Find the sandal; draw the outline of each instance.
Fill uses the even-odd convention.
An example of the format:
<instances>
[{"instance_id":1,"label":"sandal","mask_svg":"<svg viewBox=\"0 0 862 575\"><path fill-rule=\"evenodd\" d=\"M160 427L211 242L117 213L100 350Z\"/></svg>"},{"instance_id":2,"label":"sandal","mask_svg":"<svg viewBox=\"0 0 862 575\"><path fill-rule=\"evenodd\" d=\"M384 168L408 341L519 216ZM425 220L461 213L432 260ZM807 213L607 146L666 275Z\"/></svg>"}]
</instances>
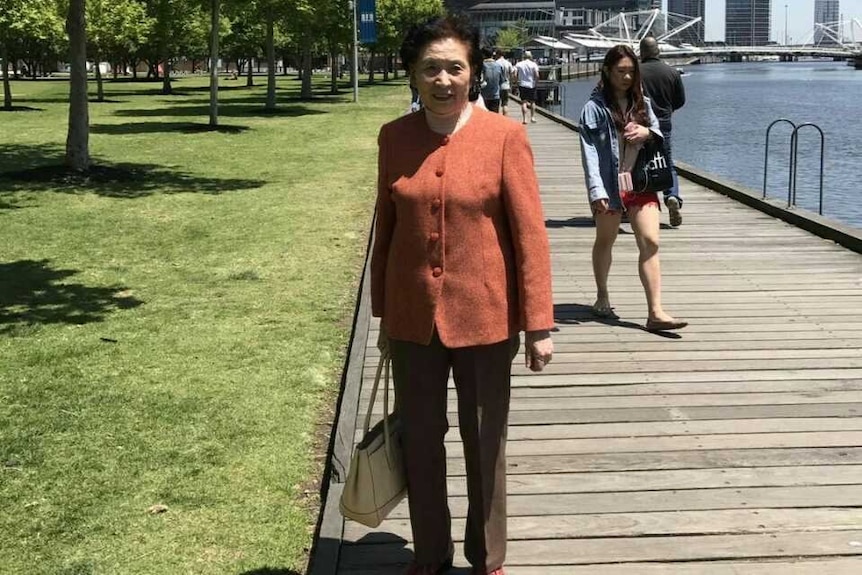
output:
<instances>
[{"instance_id":1,"label":"sandal","mask_svg":"<svg viewBox=\"0 0 862 575\"><path fill-rule=\"evenodd\" d=\"M613 311L613 307L610 306L609 302L602 302L601 306L598 300L591 307L591 311L594 316L601 318L618 318L619 316Z\"/></svg>"}]
</instances>

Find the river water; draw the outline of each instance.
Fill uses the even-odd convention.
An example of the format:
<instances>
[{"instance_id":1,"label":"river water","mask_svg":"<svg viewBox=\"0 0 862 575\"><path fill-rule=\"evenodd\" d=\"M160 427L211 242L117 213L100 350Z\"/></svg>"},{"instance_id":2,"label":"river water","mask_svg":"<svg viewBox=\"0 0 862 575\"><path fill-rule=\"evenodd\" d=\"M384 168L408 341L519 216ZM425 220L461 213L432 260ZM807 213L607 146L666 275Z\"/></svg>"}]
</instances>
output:
<instances>
[{"instance_id":1,"label":"river water","mask_svg":"<svg viewBox=\"0 0 862 575\"><path fill-rule=\"evenodd\" d=\"M760 191L763 187L765 133L769 124L779 118L787 118L796 123L812 122L820 126L825 135L824 216L862 229L862 73L841 62L812 62L715 64L683 67L687 101L686 106L673 115L673 147L674 157L717 176ZM804 128L799 133L799 153L797 183L797 205L817 212L819 200L820 137L814 129ZM791 127L785 123L774 127L770 140L768 196L787 199L788 163ZM597 80L593 78L566 83L563 115L576 121Z\"/></svg>"}]
</instances>

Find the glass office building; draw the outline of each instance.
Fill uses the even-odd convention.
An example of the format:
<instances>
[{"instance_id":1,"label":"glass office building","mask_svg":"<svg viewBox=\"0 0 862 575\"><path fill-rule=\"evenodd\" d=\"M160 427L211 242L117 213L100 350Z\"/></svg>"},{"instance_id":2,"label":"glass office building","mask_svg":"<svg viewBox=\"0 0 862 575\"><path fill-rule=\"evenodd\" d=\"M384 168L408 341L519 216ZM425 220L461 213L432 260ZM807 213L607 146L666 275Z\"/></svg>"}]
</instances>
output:
<instances>
[{"instance_id":1,"label":"glass office building","mask_svg":"<svg viewBox=\"0 0 862 575\"><path fill-rule=\"evenodd\" d=\"M815 0L814 11L814 20L815 24L831 24L839 21L840 17L840 9L839 0ZM834 40L820 30L816 28L814 35L814 43L818 45L821 44L834 44Z\"/></svg>"},{"instance_id":2,"label":"glass office building","mask_svg":"<svg viewBox=\"0 0 862 575\"><path fill-rule=\"evenodd\" d=\"M771 19L771 0L726 0L725 11L725 40L728 45L749 46L759 46L768 44L770 39Z\"/></svg>"},{"instance_id":3,"label":"glass office building","mask_svg":"<svg viewBox=\"0 0 862 575\"><path fill-rule=\"evenodd\" d=\"M705 0L668 0L667 7L667 11L670 13L678 14L690 17L700 17L702 21L681 33L681 37L688 42L697 45L702 45L705 40Z\"/></svg>"}]
</instances>

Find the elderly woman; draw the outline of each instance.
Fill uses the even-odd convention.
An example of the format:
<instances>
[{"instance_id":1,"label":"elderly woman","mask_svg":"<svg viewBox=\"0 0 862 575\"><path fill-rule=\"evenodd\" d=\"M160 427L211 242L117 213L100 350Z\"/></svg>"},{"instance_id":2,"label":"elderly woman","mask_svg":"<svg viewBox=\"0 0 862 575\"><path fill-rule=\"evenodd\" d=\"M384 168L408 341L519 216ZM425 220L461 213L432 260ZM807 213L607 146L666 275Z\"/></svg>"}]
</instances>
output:
<instances>
[{"instance_id":1,"label":"elderly woman","mask_svg":"<svg viewBox=\"0 0 862 575\"><path fill-rule=\"evenodd\" d=\"M641 147L648 138L662 138L658 122L648 99L643 94L638 59L630 46L618 45L609 50L604 60L599 84L582 110L580 121L580 141L589 199L596 224L596 237L592 252L592 262L598 294L592 312L601 317L613 316L608 289L608 280L612 259L612 248L618 233L623 210L628 213L639 251L638 271L646 296L648 310L645 328L649 331L663 331L684 328L688 322L675 319L664 311L661 300L661 276L659 256L659 203L655 193L637 193L631 190L631 172Z\"/></svg>"},{"instance_id":2,"label":"elderly woman","mask_svg":"<svg viewBox=\"0 0 862 575\"><path fill-rule=\"evenodd\" d=\"M418 90L425 108L387 124L380 130L377 218L371 265L372 314L382 318L380 346L391 351L399 414L401 418L415 559L406 572L411 575L432 575L450 568L454 551L447 498L445 436L447 432L447 382L451 370L458 396L458 420L466 464L469 507L465 537L465 554L476 575L502 575L506 549L506 480L505 445L510 393L511 365L519 346L519 331L525 331L526 365L537 372L551 360L553 347L549 335L553 319L549 248L530 146L521 125L470 104L468 93L483 65L477 32L458 16L437 17L409 30L400 52L411 82Z\"/></svg>"}]
</instances>

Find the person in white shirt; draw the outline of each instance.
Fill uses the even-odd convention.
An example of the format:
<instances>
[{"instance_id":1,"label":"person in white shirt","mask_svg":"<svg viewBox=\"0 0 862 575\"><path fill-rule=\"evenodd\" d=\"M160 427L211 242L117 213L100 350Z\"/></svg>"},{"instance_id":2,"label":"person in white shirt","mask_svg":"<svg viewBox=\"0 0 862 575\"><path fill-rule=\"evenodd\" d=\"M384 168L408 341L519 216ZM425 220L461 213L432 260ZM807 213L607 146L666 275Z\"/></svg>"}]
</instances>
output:
<instances>
[{"instance_id":1,"label":"person in white shirt","mask_svg":"<svg viewBox=\"0 0 862 575\"><path fill-rule=\"evenodd\" d=\"M522 123L527 125L527 113L528 107L530 112L530 122L536 123L535 114L536 88L539 77L539 66L533 61L533 57L531 51L524 51L522 59L515 67L518 81L519 93L521 100Z\"/></svg>"},{"instance_id":2,"label":"person in white shirt","mask_svg":"<svg viewBox=\"0 0 862 575\"><path fill-rule=\"evenodd\" d=\"M508 114L508 102L511 86L510 81L514 73L514 67L499 49L496 53L496 61L501 67L503 71L503 78L500 87L500 113L505 116Z\"/></svg>"}]
</instances>

